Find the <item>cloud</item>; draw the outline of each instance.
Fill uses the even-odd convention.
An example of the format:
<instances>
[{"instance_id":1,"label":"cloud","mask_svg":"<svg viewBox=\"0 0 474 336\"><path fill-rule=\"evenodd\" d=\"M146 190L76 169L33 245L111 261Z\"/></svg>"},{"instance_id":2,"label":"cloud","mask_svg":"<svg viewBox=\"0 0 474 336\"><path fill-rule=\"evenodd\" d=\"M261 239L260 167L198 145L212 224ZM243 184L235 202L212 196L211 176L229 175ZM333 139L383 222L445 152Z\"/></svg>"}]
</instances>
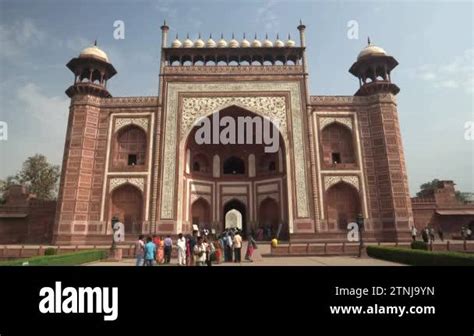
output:
<instances>
[{"instance_id":1,"label":"cloud","mask_svg":"<svg viewBox=\"0 0 474 336\"><path fill-rule=\"evenodd\" d=\"M275 32L280 25L280 20L278 16L275 11L276 2L271 0L263 1L263 5L257 8L257 13L256 22L259 24L264 23L264 27L267 32Z\"/></svg>"},{"instance_id":2,"label":"cloud","mask_svg":"<svg viewBox=\"0 0 474 336\"><path fill-rule=\"evenodd\" d=\"M65 46L69 49L73 51L78 53L78 52L87 47L92 45L94 41L89 40L85 39L87 38L75 36L77 37L70 38L65 41Z\"/></svg>"},{"instance_id":3,"label":"cloud","mask_svg":"<svg viewBox=\"0 0 474 336\"><path fill-rule=\"evenodd\" d=\"M38 46L47 39L47 34L39 28L34 22L34 21L28 18L24 18L9 25L4 24L0 24L0 58L5 60L14 60L24 55L29 48Z\"/></svg>"},{"instance_id":4,"label":"cloud","mask_svg":"<svg viewBox=\"0 0 474 336\"><path fill-rule=\"evenodd\" d=\"M41 124L42 128L50 132L56 130L62 134L63 134L67 124L67 119L69 102L66 97L52 96L48 96L41 92L40 88L35 84L30 82L17 89L17 97L19 105L18 107L21 112L22 109L25 113L34 118Z\"/></svg>"},{"instance_id":5,"label":"cloud","mask_svg":"<svg viewBox=\"0 0 474 336\"><path fill-rule=\"evenodd\" d=\"M439 65L429 64L424 65L415 70L415 73L417 77L432 84L434 88L449 89L461 89L470 94L474 93L474 48L463 51L465 52L461 55L456 57L448 63Z\"/></svg>"},{"instance_id":6,"label":"cloud","mask_svg":"<svg viewBox=\"0 0 474 336\"><path fill-rule=\"evenodd\" d=\"M163 16L165 20L169 21L173 21L177 16L177 11L176 4L173 4L173 1L161 1L157 3L155 7L158 12Z\"/></svg>"}]
</instances>

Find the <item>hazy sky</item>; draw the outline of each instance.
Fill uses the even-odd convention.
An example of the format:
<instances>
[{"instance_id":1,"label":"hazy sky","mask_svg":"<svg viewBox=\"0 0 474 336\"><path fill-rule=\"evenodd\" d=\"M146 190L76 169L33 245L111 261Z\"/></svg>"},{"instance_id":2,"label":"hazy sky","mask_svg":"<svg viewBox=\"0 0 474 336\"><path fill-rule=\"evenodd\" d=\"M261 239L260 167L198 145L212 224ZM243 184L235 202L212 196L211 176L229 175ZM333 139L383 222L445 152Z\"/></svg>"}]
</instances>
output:
<instances>
[{"instance_id":1,"label":"hazy sky","mask_svg":"<svg viewBox=\"0 0 474 336\"><path fill-rule=\"evenodd\" d=\"M0 0L0 120L8 123L8 141L0 141L0 179L15 173L27 157L36 153L43 153L54 163L60 164L62 159L69 101L64 91L73 82L73 75L64 65L97 38L100 48L107 52L118 73L109 83L109 89L113 96L157 95L157 90L161 33L159 27L165 18L171 28L171 39L178 32L183 39L188 32L195 39L200 31L206 39L211 32L216 39L223 33L228 40L233 32L240 38L245 31L252 39L255 31L262 40L267 32L273 40L279 32L282 39L290 32L296 41L298 34L297 27L300 17L306 25L311 95L351 95L358 89L358 80L347 72L358 53L366 44L367 34L371 37L372 43L381 46L401 63L392 74L392 80L402 89L398 96L399 113L411 194L415 193L421 183L436 178L454 180L462 191L474 191L474 141L464 140L464 122L474 119L474 6L472 1L293 1L111 1L48 1ZM114 40L113 34L115 19L125 22L125 40ZM347 39L347 25L352 19L359 23L359 39Z\"/></svg>"}]
</instances>

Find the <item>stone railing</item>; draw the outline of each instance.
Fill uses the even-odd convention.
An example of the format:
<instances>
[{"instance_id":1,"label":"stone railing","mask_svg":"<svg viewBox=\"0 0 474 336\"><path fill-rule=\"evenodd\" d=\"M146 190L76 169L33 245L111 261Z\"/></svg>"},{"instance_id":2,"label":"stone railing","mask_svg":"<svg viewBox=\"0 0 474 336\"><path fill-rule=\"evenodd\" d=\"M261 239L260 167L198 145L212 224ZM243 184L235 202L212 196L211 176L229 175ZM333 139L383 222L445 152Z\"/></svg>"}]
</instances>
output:
<instances>
[{"instance_id":1,"label":"stone railing","mask_svg":"<svg viewBox=\"0 0 474 336\"><path fill-rule=\"evenodd\" d=\"M276 247L272 247L271 252L271 256L290 256L313 255L317 256L330 255L357 255L359 251L359 243L315 243L307 242L309 243L280 244ZM430 250L435 251L447 251L470 252L474 252L474 241L447 241L445 242L437 242L429 245ZM367 243L363 246L374 245L392 247L410 248L410 242L375 242L373 243Z\"/></svg>"}]
</instances>

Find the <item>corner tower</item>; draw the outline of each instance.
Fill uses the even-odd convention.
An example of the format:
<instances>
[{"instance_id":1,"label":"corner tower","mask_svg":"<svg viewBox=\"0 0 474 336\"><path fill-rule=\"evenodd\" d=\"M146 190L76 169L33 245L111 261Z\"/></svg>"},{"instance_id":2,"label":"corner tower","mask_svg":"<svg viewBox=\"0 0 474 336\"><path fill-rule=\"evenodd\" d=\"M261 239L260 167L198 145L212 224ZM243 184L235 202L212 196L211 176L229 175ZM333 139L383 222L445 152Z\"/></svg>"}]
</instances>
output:
<instances>
[{"instance_id":1,"label":"corner tower","mask_svg":"<svg viewBox=\"0 0 474 336\"><path fill-rule=\"evenodd\" d=\"M66 94L71 98L77 94L88 94L100 97L111 97L111 94L107 90L107 81L117 73L114 67L109 61L107 54L97 47L97 42L92 46L84 49L78 57L72 59L67 63L67 67L74 73L74 83L66 90Z\"/></svg>"},{"instance_id":2,"label":"corner tower","mask_svg":"<svg viewBox=\"0 0 474 336\"><path fill-rule=\"evenodd\" d=\"M360 96L361 105L357 113L360 124L360 142L362 146L362 157L367 187L368 221L367 230L373 230L376 239L389 241L408 239L409 226L413 224L413 218L408 186L408 181L395 96L400 90L391 80L391 72L398 64L395 58L387 54L386 50L371 44L369 38L368 45L359 54L356 61L348 71L358 78L360 86L354 96Z\"/></svg>"},{"instance_id":3,"label":"corner tower","mask_svg":"<svg viewBox=\"0 0 474 336\"><path fill-rule=\"evenodd\" d=\"M101 105L104 99L110 99L111 95L107 89L107 81L117 73L106 53L97 47L97 43L82 50L79 55L68 62L67 67L74 73L74 82L65 92L71 98L65 144L53 239L54 244L67 244L99 241L101 235L107 234L107 227L104 221L100 221L100 207L103 190L104 168L106 159L105 146L105 140L107 133L108 117L101 113Z\"/></svg>"}]
</instances>

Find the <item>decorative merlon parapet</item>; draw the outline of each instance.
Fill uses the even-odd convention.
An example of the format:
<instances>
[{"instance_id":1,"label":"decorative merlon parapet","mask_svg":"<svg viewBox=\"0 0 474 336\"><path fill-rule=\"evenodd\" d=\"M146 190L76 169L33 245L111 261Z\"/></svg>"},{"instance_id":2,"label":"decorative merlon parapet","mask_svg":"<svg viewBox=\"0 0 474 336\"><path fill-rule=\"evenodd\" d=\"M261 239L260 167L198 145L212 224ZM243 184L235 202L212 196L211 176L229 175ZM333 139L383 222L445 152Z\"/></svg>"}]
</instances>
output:
<instances>
[{"instance_id":1,"label":"decorative merlon parapet","mask_svg":"<svg viewBox=\"0 0 474 336\"><path fill-rule=\"evenodd\" d=\"M287 74L302 75L303 73L303 67L300 65L280 65L264 66L259 65L255 66L165 66L162 73L169 75L219 75L223 74L228 75L278 75Z\"/></svg>"},{"instance_id":2,"label":"decorative merlon parapet","mask_svg":"<svg viewBox=\"0 0 474 336\"><path fill-rule=\"evenodd\" d=\"M71 105L90 105L98 107L158 107L158 96L148 96L126 97L118 97L102 98L89 95L79 95L74 97L71 101Z\"/></svg>"},{"instance_id":3,"label":"decorative merlon parapet","mask_svg":"<svg viewBox=\"0 0 474 336\"><path fill-rule=\"evenodd\" d=\"M310 96L310 105L321 106L361 105L367 105L373 103L392 103L396 104L396 100L394 94L387 94L376 94L368 96Z\"/></svg>"}]
</instances>

